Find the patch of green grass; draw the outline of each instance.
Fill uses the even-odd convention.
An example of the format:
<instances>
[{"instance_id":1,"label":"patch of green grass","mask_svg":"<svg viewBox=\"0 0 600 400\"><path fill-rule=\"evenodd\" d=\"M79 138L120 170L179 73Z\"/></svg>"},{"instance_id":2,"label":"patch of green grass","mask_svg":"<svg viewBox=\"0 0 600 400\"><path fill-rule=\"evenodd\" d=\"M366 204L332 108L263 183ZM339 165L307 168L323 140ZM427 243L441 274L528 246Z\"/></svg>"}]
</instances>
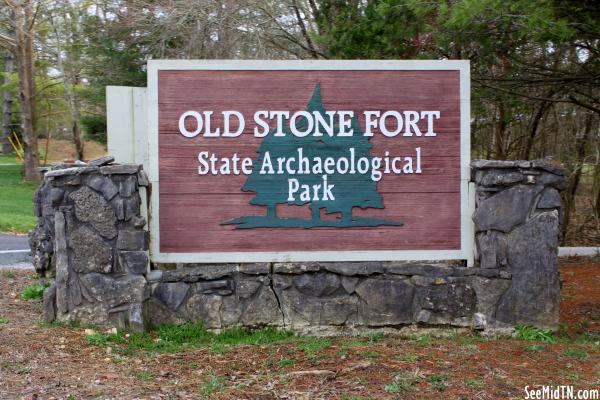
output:
<instances>
[{"instance_id":1,"label":"patch of green grass","mask_svg":"<svg viewBox=\"0 0 600 400\"><path fill-rule=\"evenodd\" d=\"M8 279L15 279L15 274L11 271L4 271L3 274L4 277Z\"/></svg>"},{"instance_id":2,"label":"patch of green grass","mask_svg":"<svg viewBox=\"0 0 600 400\"><path fill-rule=\"evenodd\" d=\"M426 346L430 345L433 339L430 335L421 335L419 336L415 335L411 337L411 341L417 345L420 346Z\"/></svg>"},{"instance_id":3,"label":"patch of green grass","mask_svg":"<svg viewBox=\"0 0 600 400\"><path fill-rule=\"evenodd\" d=\"M394 381L384 387L384 391L391 394L395 393L404 392L411 390L414 385L420 382L422 377L417 370L413 373L407 372L400 372L394 373Z\"/></svg>"},{"instance_id":4,"label":"patch of green grass","mask_svg":"<svg viewBox=\"0 0 600 400\"><path fill-rule=\"evenodd\" d=\"M20 375L29 374L31 371L31 369L26 367L21 366L19 363L13 362L4 362L0 363L0 368L12 371Z\"/></svg>"},{"instance_id":5,"label":"patch of green grass","mask_svg":"<svg viewBox=\"0 0 600 400\"><path fill-rule=\"evenodd\" d=\"M344 393L342 393L340 397L340 400L370 400L373 398L354 395Z\"/></svg>"},{"instance_id":6,"label":"patch of green grass","mask_svg":"<svg viewBox=\"0 0 600 400\"><path fill-rule=\"evenodd\" d=\"M0 170L0 232L19 233L26 233L34 227L36 222L36 218L33 214L33 194L38 185L37 183L28 182L24 182L21 177L21 163L14 157L1 156L0 161Z\"/></svg>"},{"instance_id":7,"label":"patch of green grass","mask_svg":"<svg viewBox=\"0 0 600 400\"><path fill-rule=\"evenodd\" d=\"M308 338L298 345L298 348L306 354L308 358L313 359L317 357L318 353L327 348L331 346L332 342L328 339L316 338Z\"/></svg>"},{"instance_id":8,"label":"patch of green grass","mask_svg":"<svg viewBox=\"0 0 600 400\"><path fill-rule=\"evenodd\" d=\"M138 372L140 373L136 374L136 378L141 381L150 381L154 379L153 375L149 372L144 371L142 372Z\"/></svg>"},{"instance_id":9,"label":"patch of green grass","mask_svg":"<svg viewBox=\"0 0 600 400\"><path fill-rule=\"evenodd\" d=\"M535 344L533 345L528 346L523 350L530 352L537 352L541 351L545 349L545 345Z\"/></svg>"},{"instance_id":10,"label":"patch of green grass","mask_svg":"<svg viewBox=\"0 0 600 400\"><path fill-rule=\"evenodd\" d=\"M215 393L223 391L225 388L225 379L222 377L220 377L213 372L210 372L205 378L204 384L200 387L199 394L204 398L209 398Z\"/></svg>"},{"instance_id":11,"label":"patch of green grass","mask_svg":"<svg viewBox=\"0 0 600 400\"><path fill-rule=\"evenodd\" d=\"M446 374L440 374L436 375L433 375L427 378L430 381L431 385L435 390L442 391L446 390L449 385L447 381L448 375Z\"/></svg>"},{"instance_id":12,"label":"patch of green grass","mask_svg":"<svg viewBox=\"0 0 600 400\"><path fill-rule=\"evenodd\" d=\"M295 360L294 359L284 358L279 361L279 366L282 368L284 368L292 366L295 364Z\"/></svg>"},{"instance_id":13,"label":"patch of green grass","mask_svg":"<svg viewBox=\"0 0 600 400\"><path fill-rule=\"evenodd\" d=\"M483 389L485 386L484 382L480 379L467 379L465 382L468 387L475 389Z\"/></svg>"},{"instance_id":14,"label":"patch of green grass","mask_svg":"<svg viewBox=\"0 0 600 400\"><path fill-rule=\"evenodd\" d=\"M0 318L0 325L8 324L9 320L5 318L1 317Z\"/></svg>"},{"instance_id":15,"label":"patch of green grass","mask_svg":"<svg viewBox=\"0 0 600 400\"><path fill-rule=\"evenodd\" d=\"M384 392L392 394L397 393L408 390L401 381L393 381L393 382L389 384L384 387Z\"/></svg>"},{"instance_id":16,"label":"patch of green grass","mask_svg":"<svg viewBox=\"0 0 600 400\"><path fill-rule=\"evenodd\" d=\"M42 299L43 297L44 290L50 285L48 284L43 284L45 285L37 284L32 284L25 287L22 292L21 297L23 300L27 300Z\"/></svg>"},{"instance_id":17,"label":"patch of green grass","mask_svg":"<svg viewBox=\"0 0 600 400\"><path fill-rule=\"evenodd\" d=\"M583 361L587 360L588 356L589 355L585 352L580 350L572 349L568 349L563 352L563 355L577 359L581 361Z\"/></svg>"},{"instance_id":18,"label":"patch of green grass","mask_svg":"<svg viewBox=\"0 0 600 400\"><path fill-rule=\"evenodd\" d=\"M476 353L480 351L480 347L474 344L466 344L461 347L468 352L472 353Z\"/></svg>"},{"instance_id":19,"label":"patch of green grass","mask_svg":"<svg viewBox=\"0 0 600 400\"><path fill-rule=\"evenodd\" d=\"M87 336L88 344L99 346L116 345L115 351L125 354L133 354L141 350L145 351L165 353L181 351L186 348L195 347L204 347L215 353L222 353L233 347L245 345L264 345L288 340L294 336L290 333L272 328L268 328L252 331L241 328L226 330L218 334L207 331L201 323L176 326L170 325L159 326L156 332L145 333L131 333L126 336L124 331L113 334L98 334Z\"/></svg>"},{"instance_id":20,"label":"patch of green grass","mask_svg":"<svg viewBox=\"0 0 600 400\"><path fill-rule=\"evenodd\" d=\"M552 343L556 342L556 338L554 337L554 333L548 329L546 330L537 328L532 326L524 325L517 325L515 329L516 331L516 338L519 339L524 340L541 341L547 343Z\"/></svg>"},{"instance_id":21,"label":"patch of green grass","mask_svg":"<svg viewBox=\"0 0 600 400\"><path fill-rule=\"evenodd\" d=\"M365 335L362 337L370 344L376 343L379 342L384 339L384 337L383 333L379 332L373 332Z\"/></svg>"},{"instance_id":22,"label":"patch of green grass","mask_svg":"<svg viewBox=\"0 0 600 400\"><path fill-rule=\"evenodd\" d=\"M414 362L418 360L419 358L419 356L415 354L410 353L401 356L398 358L402 361L410 362Z\"/></svg>"}]
</instances>

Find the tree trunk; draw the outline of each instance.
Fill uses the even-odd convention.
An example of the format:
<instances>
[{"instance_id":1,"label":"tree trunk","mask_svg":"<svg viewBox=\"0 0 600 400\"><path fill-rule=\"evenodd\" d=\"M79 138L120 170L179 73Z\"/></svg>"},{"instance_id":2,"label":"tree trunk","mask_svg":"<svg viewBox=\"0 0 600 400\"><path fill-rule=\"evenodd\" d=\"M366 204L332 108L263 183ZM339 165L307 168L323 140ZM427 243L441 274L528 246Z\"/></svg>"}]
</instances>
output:
<instances>
[{"instance_id":1,"label":"tree trunk","mask_svg":"<svg viewBox=\"0 0 600 400\"><path fill-rule=\"evenodd\" d=\"M38 145L36 133L35 107L34 56L34 21L32 0L28 0L15 6L14 14L15 18L15 33L16 37L15 58L19 80L19 96L22 133L24 148L24 159L25 179L31 181L36 181L40 179L38 153Z\"/></svg>"},{"instance_id":2,"label":"tree trunk","mask_svg":"<svg viewBox=\"0 0 600 400\"><path fill-rule=\"evenodd\" d=\"M5 90L3 94L2 115L3 122L2 145L2 150L3 154L10 154L12 151L12 147L8 139L12 133L11 115L12 103L12 95L9 90ZM10 81L9 75L14 71L14 57L11 52L6 52L5 59L5 64L4 73L5 71L4 85L8 85Z\"/></svg>"},{"instance_id":3,"label":"tree trunk","mask_svg":"<svg viewBox=\"0 0 600 400\"><path fill-rule=\"evenodd\" d=\"M538 130L539 124L550 104L551 103L546 102L542 102L539 106L534 115L531 122L529 130L529 134L523 154L521 159L528 160L531 156L532 150Z\"/></svg>"},{"instance_id":4,"label":"tree trunk","mask_svg":"<svg viewBox=\"0 0 600 400\"><path fill-rule=\"evenodd\" d=\"M496 159L501 160L505 158L504 145L504 135L506 130L505 111L504 107L504 103L502 101L499 103L498 114L498 120L495 128L494 147L494 155Z\"/></svg>"},{"instance_id":5,"label":"tree trunk","mask_svg":"<svg viewBox=\"0 0 600 400\"><path fill-rule=\"evenodd\" d=\"M564 203L564 220L561 228L563 245L566 239L566 235L572 213L575 208L575 201L577 192L581 178L586 150L587 140L589 136L593 115L589 114L586 120L584 131L582 135L576 138L576 151L577 157L575 163L575 169L571 180L565 192Z\"/></svg>"}]
</instances>

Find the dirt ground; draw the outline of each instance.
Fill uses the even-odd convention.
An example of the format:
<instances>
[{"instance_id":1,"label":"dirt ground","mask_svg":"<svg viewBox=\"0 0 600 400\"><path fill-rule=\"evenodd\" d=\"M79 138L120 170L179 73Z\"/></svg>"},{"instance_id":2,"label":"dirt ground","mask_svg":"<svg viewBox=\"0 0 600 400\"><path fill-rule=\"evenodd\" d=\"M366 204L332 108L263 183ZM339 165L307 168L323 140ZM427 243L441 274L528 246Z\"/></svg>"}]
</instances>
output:
<instances>
[{"instance_id":1,"label":"dirt ground","mask_svg":"<svg viewBox=\"0 0 600 400\"><path fill-rule=\"evenodd\" d=\"M75 147L72 141L59 139L52 139L46 148L46 139L39 139L38 146L42 155L39 162L43 163L47 148L47 163L69 160L74 161L76 152ZM106 146L94 141L84 141L84 155L86 160L91 160L106 155Z\"/></svg>"},{"instance_id":2,"label":"dirt ground","mask_svg":"<svg viewBox=\"0 0 600 400\"><path fill-rule=\"evenodd\" d=\"M241 346L216 354L202 348L167 354L155 354L143 351L134 355L117 354L111 347L88 345L84 328L51 327L40 323L41 300L26 301L19 298L23 287L37 280L31 271L15 270L0 270L0 399L186 399L191 398L242 399L523 399L525 385L574 385L575 389L599 389L600 382L600 262L580 259L562 261L563 299L561 312L562 328L555 343L509 339L487 339L467 334L441 339L424 336L405 339L387 337L367 342L345 337L332 339L312 354L302 351L297 340L260 346Z\"/></svg>"}]
</instances>

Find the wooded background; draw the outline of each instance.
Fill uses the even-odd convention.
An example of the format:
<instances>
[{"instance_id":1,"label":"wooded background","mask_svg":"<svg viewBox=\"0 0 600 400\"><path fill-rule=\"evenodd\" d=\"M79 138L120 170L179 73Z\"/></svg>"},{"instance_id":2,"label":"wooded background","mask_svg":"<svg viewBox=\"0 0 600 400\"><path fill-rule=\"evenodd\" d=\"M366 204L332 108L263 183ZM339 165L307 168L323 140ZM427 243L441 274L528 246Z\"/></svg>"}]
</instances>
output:
<instances>
[{"instance_id":1,"label":"wooded background","mask_svg":"<svg viewBox=\"0 0 600 400\"><path fill-rule=\"evenodd\" d=\"M600 7L595 0L285 0L0 0L0 34L3 104L2 152L11 153L16 135L24 146L24 179L39 180L40 151L37 138L68 138L74 141L79 159L84 159L84 140L106 140L105 85L146 86L146 60L153 59L470 59L472 79L472 158L505 159L529 159L553 156L567 166L568 184L563 196L565 206L563 243L600 246Z\"/></svg>"}]
</instances>

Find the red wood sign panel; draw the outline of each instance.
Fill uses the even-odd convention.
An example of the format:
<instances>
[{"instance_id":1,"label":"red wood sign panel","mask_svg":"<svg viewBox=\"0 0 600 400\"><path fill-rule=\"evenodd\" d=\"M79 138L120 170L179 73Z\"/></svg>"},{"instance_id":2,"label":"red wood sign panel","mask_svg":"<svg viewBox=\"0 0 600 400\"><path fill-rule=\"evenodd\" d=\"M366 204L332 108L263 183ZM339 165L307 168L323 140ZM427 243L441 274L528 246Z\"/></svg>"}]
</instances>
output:
<instances>
[{"instance_id":1,"label":"red wood sign panel","mask_svg":"<svg viewBox=\"0 0 600 400\"><path fill-rule=\"evenodd\" d=\"M227 260L226 254L247 254L247 260L319 259L319 256L294 258L294 254L339 252L339 259L350 259L345 252L369 252L389 260L392 251L436 250L462 252L465 189L461 166L465 163L464 139L461 145L461 97L461 72L459 68L382 70L326 68L312 69L208 68L171 68L159 65L151 71L155 76L158 193L153 198L153 211L158 214L158 230L152 234L159 244L156 253L221 255L195 261Z\"/></svg>"}]
</instances>

